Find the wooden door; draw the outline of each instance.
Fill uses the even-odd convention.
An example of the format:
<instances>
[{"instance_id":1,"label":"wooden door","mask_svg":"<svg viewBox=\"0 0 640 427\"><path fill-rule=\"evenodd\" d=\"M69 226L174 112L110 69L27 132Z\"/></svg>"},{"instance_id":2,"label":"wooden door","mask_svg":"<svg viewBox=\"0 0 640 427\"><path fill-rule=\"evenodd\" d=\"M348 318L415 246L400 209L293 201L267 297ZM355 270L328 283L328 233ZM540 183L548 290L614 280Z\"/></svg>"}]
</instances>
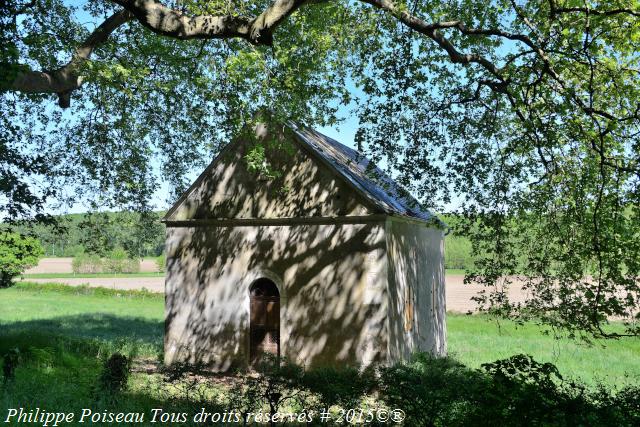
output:
<instances>
[{"instance_id":1,"label":"wooden door","mask_svg":"<svg viewBox=\"0 0 640 427\"><path fill-rule=\"evenodd\" d=\"M267 279L260 279L252 285L250 299L250 358L252 364L258 361L261 355L266 353L279 357L280 353L280 302L279 293L274 283Z\"/></svg>"}]
</instances>

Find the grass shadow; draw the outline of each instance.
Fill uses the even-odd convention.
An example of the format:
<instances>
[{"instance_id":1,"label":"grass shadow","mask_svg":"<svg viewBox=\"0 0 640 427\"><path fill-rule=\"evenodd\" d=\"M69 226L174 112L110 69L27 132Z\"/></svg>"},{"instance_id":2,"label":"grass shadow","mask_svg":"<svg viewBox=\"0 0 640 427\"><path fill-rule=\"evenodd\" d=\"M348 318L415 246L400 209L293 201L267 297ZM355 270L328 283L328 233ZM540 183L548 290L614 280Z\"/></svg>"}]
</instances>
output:
<instances>
[{"instance_id":1,"label":"grass shadow","mask_svg":"<svg viewBox=\"0 0 640 427\"><path fill-rule=\"evenodd\" d=\"M53 318L4 323L0 331L0 354L14 347L45 345L47 341L46 336L60 337L61 339L92 340L108 344L113 347L133 346L138 348L144 353L156 353L162 350L164 325L162 321L157 321L141 318L118 316L106 313L89 313L85 314L64 316Z\"/></svg>"}]
</instances>

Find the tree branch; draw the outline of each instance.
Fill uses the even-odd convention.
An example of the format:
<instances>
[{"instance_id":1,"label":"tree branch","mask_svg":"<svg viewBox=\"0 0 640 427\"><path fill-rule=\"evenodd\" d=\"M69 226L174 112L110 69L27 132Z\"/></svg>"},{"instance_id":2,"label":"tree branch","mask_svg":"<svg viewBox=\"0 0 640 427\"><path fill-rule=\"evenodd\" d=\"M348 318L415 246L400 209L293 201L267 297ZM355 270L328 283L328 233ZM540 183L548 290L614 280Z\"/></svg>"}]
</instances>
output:
<instances>
[{"instance_id":1,"label":"tree branch","mask_svg":"<svg viewBox=\"0 0 640 427\"><path fill-rule=\"evenodd\" d=\"M203 15L193 17L167 7L153 0L111 0L125 8L107 19L77 48L68 64L54 71L20 71L5 89L27 93L56 93L59 97L59 105L63 108L69 107L71 93L82 85L82 76L78 75L79 68L91 55L95 48L107 41L108 37L119 27L129 21L135 19L155 33L174 38L185 39L242 38L254 44L273 45L273 31L292 13L305 3L305 0L276 0L257 17L252 19L242 17Z\"/></svg>"},{"instance_id":2,"label":"tree branch","mask_svg":"<svg viewBox=\"0 0 640 427\"><path fill-rule=\"evenodd\" d=\"M607 9L602 9L586 7L557 7L555 1L549 0L551 15L554 16L559 14L572 13L584 13L592 15L610 16L622 14L631 15L631 16L640 17L640 11L629 8L620 8L605 10Z\"/></svg>"},{"instance_id":3,"label":"tree branch","mask_svg":"<svg viewBox=\"0 0 640 427\"><path fill-rule=\"evenodd\" d=\"M193 39L242 38L256 45L273 45L273 32L278 25L285 20L288 16L305 3L305 0L276 0L257 17L253 19L245 17L228 15L204 15L190 16L184 13L165 6L161 3L153 0L111 0L131 12L140 23L155 33L169 37L184 40Z\"/></svg>"},{"instance_id":4,"label":"tree branch","mask_svg":"<svg viewBox=\"0 0 640 427\"><path fill-rule=\"evenodd\" d=\"M27 71L19 72L7 89L27 93L56 93L59 97L59 104L63 109L70 106L70 95L72 91L79 88L82 83L82 77L78 75L78 69L91 55L95 48L104 43L114 30L134 18L129 11L121 10L108 18L90 34L87 38L75 51L72 58L68 64L54 71Z\"/></svg>"},{"instance_id":5,"label":"tree branch","mask_svg":"<svg viewBox=\"0 0 640 427\"><path fill-rule=\"evenodd\" d=\"M439 30L441 29L454 27L459 29L466 28L458 21L442 22L431 24L427 23L423 20L412 15L408 11L398 8L394 2L390 0L359 0L389 13L395 17L408 27L434 40L440 47L446 51L453 63L457 63L465 65L473 63L479 64L491 74L499 80L494 85L494 90L501 91L505 90L507 83L498 67L483 56L476 54L466 54L459 51Z\"/></svg>"}]
</instances>

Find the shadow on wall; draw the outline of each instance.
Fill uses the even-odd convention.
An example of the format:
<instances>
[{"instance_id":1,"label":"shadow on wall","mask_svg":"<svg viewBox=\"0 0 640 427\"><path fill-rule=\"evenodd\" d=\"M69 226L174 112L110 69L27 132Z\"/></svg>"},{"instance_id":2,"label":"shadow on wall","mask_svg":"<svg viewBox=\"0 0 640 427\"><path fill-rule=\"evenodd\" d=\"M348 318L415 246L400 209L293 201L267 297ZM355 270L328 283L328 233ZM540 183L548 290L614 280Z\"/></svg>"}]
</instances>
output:
<instances>
[{"instance_id":1,"label":"shadow on wall","mask_svg":"<svg viewBox=\"0 0 640 427\"><path fill-rule=\"evenodd\" d=\"M413 352L426 351L436 355L446 356L446 308L443 264L444 242L441 230L400 222L394 222L388 231L389 277L392 291L389 297L390 313L390 351L398 355L397 359L408 359Z\"/></svg>"},{"instance_id":2,"label":"shadow on wall","mask_svg":"<svg viewBox=\"0 0 640 427\"><path fill-rule=\"evenodd\" d=\"M363 224L306 224L271 226L168 227L168 255L166 301L166 352L169 362L176 358L210 363L220 369L247 364L249 344L249 287L257 272L267 271L279 279L281 302L280 330L281 354L298 362L312 365L366 360L372 362L381 357L380 350L386 348L384 335L384 298L372 294L386 292L382 268L387 263L384 248L384 222ZM321 166L301 148L285 141L279 145L267 139L265 145L276 144L266 151L264 164L271 170L272 179L265 178L263 171L250 171L244 157L254 148L250 142L236 142L215 161L197 182L192 191L170 215L169 220L220 218L283 218L359 216L377 213L366 200L361 200L346 183L328 168Z\"/></svg>"},{"instance_id":3,"label":"shadow on wall","mask_svg":"<svg viewBox=\"0 0 640 427\"><path fill-rule=\"evenodd\" d=\"M191 361L211 362L220 369L247 364L249 344L249 288L257 271L267 271L282 279L280 320L281 354L301 363L314 365L361 361L368 350L371 363L382 357L381 351L386 348L384 334L384 299L379 295L368 305L365 300L368 289L370 252L384 258L384 240L376 239L382 227L378 225L300 225L285 227L252 227L178 228L169 233L178 235L179 246L175 247L169 262L166 301L166 331L169 346L187 352ZM374 292L387 292L383 287L377 286ZM383 264L387 260L378 258L373 263ZM378 282L384 277L374 277Z\"/></svg>"},{"instance_id":4,"label":"shadow on wall","mask_svg":"<svg viewBox=\"0 0 640 427\"><path fill-rule=\"evenodd\" d=\"M360 199L336 172L325 166L312 153L310 149L294 142L292 133L288 130L274 138L267 134L259 135L257 140L249 137L232 142L223 150L219 156L201 175L185 199L179 201L177 210L169 212L170 219L243 218L284 218L365 215L378 209L369 202ZM256 159L250 160L256 152L263 153Z\"/></svg>"}]
</instances>

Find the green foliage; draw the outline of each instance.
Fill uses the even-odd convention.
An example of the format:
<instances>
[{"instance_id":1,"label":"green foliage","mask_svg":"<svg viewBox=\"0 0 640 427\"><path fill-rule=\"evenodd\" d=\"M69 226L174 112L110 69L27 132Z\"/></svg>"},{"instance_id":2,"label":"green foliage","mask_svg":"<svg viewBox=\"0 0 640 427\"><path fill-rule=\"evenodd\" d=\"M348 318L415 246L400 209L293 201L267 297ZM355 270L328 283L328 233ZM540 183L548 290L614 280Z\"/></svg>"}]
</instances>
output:
<instances>
[{"instance_id":1,"label":"green foliage","mask_svg":"<svg viewBox=\"0 0 640 427\"><path fill-rule=\"evenodd\" d=\"M95 254L90 254L80 253L73 258L72 263L72 269L75 274L100 273L103 269L103 262L99 255Z\"/></svg>"},{"instance_id":2,"label":"green foliage","mask_svg":"<svg viewBox=\"0 0 640 427\"><path fill-rule=\"evenodd\" d=\"M140 270L140 260L129 258L128 253L122 248L117 247L108 252L106 258L102 258L96 254L81 254L75 257L72 262L72 269L75 274L84 274L107 273L119 274L126 273L138 273Z\"/></svg>"},{"instance_id":3,"label":"green foliage","mask_svg":"<svg viewBox=\"0 0 640 427\"><path fill-rule=\"evenodd\" d=\"M103 368L98 380L97 389L98 395L104 393L112 397L121 392L126 390L131 371L131 360L126 356L119 353L113 353L104 363Z\"/></svg>"},{"instance_id":4,"label":"green foliage","mask_svg":"<svg viewBox=\"0 0 640 427\"><path fill-rule=\"evenodd\" d=\"M253 403L255 409L267 406L271 419L285 403L294 404L301 404L304 396L301 392L304 369L298 365L285 358L281 359L270 354L263 354L254 367L258 375L254 377L247 378L246 383L246 394L256 400Z\"/></svg>"},{"instance_id":5,"label":"green foliage","mask_svg":"<svg viewBox=\"0 0 640 427\"><path fill-rule=\"evenodd\" d=\"M2 358L3 378L3 383L5 384L14 378L16 368L20 361L20 351L17 347L9 350L4 354Z\"/></svg>"},{"instance_id":6,"label":"green foliage","mask_svg":"<svg viewBox=\"0 0 640 427\"><path fill-rule=\"evenodd\" d=\"M156 293L145 290L118 290L101 287L91 287L87 285L74 286L58 283L38 283L20 282L11 289L17 292L23 292L27 294L48 294L48 298L55 300L55 297L59 295L76 296L99 297L110 297L121 298L123 297L137 299L149 299L160 302L164 300L164 295L160 293ZM158 309L158 314L163 310Z\"/></svg>"},{"instance_id":7,"label":"green foliage","mask_svg":"<svg viewBox=\"0 0 640 427\"><path fill-rule=\"evenodd\" d=\"M302 379L302 384L316 395L320 404L319 412L323 410L327 411L334 406L339 406L343 408L357 408L362 398L373 390L376 385L375 372L372 368L361 370L349 366L338 367L328 366L306 370Z\"/></svg>"},{"instance_id":8,"label":"green foliage","mask_svg":"<svg viewBox=\"0 0 640 427\"><path fill-rule=\"evenodd\" d=\"M445 237L445 268L450 269L471 270L474 266L474 258L472 255L472 245L470 240L466 237L450 234Z\"/></svg>"},{"instance_id":9,"label":"green foliage","mask_svg":"<svg viewBox=\"0 0 640 427\"><path fill-rule=\"evenodd\" d=\"M162 253L165 238L164 226L159 219L165 212L149 212L145 213L125 212L102 212L104 213L70 214L53 217L54 224L38 223L23 224L12 226L16 231L36 237L44 248L46 256L55 256L74 257L84 254L88 254L104 256L115 247L123 247L131 257L156 256Z\"/></svg>"},{"instance_id":10,"label":"green foliage","mask_svg":"<svg viewBox=\"0 0 640 427\"><path fill-rule=\"evenodd\" d=\"M105 257L113 249L114 245L113 237L111 233L112 225L111 218L105 213L96 213L94 214L87 214L78 226L81 231L81 238L80 242L88 253L97 255L101 257Z\"/></svg>"},{"instance_id":11,"label":"green foliage","mask_svg":"<svg viewBox=\"0 0 640 427\"><path fill-rule=\"evenodd\" d=\"M417 354L412 362L381 369L381 397L390 407L403 409L407 416L406 425L454 426L475 425L536 425L559 426L584 425L617 425L632 426L640 420L640 408L634 407L628 412L629 404L634 405L637 401L638 387L628 386L617 391L589 390L579 383L562 381L556 368L551 363L540 364L527 355L516 355L511 358L484 365L485 370L472 370L459 363L449 359L436 359L424 354ZM629 401L629 393L636 395Z\"/></svg>"},{"instance_id":12,"label":"green foliage","mask_svg":"<svg viewBox=\"0 0 640 427\"><path fill-rule=\"evenodd\" d=\"M158 272L166 272L166 255L163 253L156 258L156 265Z\"/></svg>"},{"instance_id":13,"label":"green foliage","mask_svg":"<svg viewBox=\"0 0 640 427\"><path fill-rule=\"evenodd\" d=\"M137 259L132 259L128 257L128 252L121 248L115 248L109 252L108 257L104 261L104 272L113 273L137 273L140 269L140 261Z\"/></svg>"},{"instance_id":14,"label":"green foliage","mask_svg":"<svg viewBox=\"0 0 640 427\"><path fill-rule=\"evenodd\" d=\"M30 237L26 237L16 233L11 233L0 230L0 288L6 287L10 286L13 278L21 274L27 268L37 265L39 258L43 252L39 242L35 239Z\"/></svg>"}]
</instances>

